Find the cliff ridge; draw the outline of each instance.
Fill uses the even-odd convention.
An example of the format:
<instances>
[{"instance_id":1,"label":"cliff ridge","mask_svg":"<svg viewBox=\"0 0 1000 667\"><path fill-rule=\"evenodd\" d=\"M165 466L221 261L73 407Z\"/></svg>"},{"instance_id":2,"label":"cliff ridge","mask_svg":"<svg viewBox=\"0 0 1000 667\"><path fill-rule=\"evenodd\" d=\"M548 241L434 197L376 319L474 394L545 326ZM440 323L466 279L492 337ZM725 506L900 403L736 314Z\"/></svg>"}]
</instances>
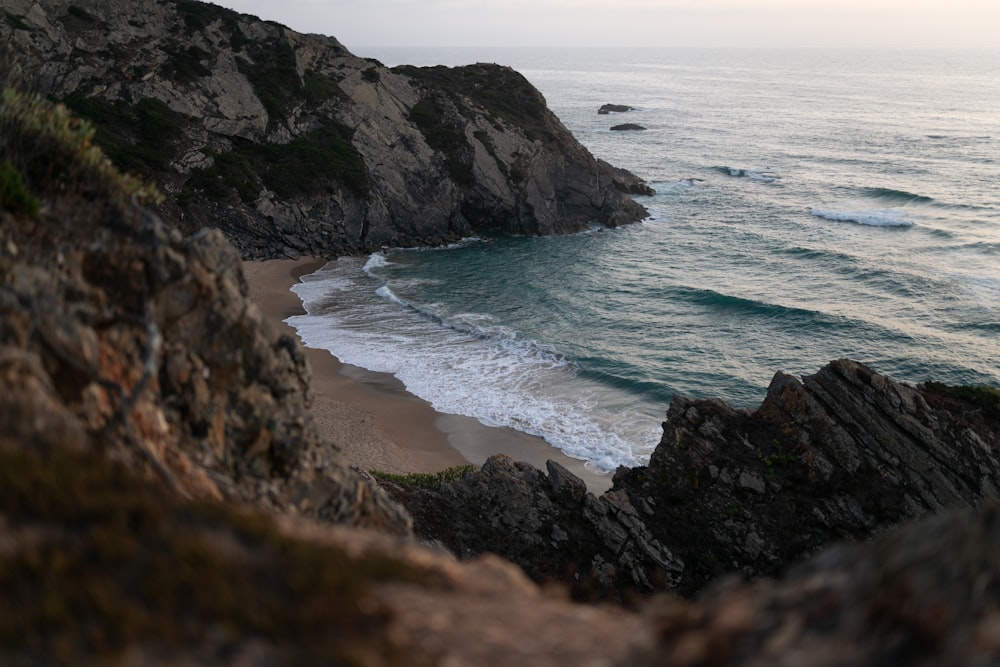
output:
<instances>
[{"instance_id":1,"label":"cliff ridge","mask_svg":"<svg viewBox=\"0 0 1000 667\"><path fill-rule=\"evenodd\" d=\"M652 193L637 177L597 161L547 108L544 98L524 77L509 68L485 63L454 68L385 67L375 61L354 56L333 37L301 34L280 25L193 0L9 0L0 29L5 54L0 60L0 80L63 102L99 127L96 139L118 167L156 182L167 198L160 210L189 234L204 226L220 228L246 258L360 253L388 246L440 244L478 233L548 234L579 231L592 224L614 226L641 220L647 212L626 193Z\"/></svg>"}]
</instances>

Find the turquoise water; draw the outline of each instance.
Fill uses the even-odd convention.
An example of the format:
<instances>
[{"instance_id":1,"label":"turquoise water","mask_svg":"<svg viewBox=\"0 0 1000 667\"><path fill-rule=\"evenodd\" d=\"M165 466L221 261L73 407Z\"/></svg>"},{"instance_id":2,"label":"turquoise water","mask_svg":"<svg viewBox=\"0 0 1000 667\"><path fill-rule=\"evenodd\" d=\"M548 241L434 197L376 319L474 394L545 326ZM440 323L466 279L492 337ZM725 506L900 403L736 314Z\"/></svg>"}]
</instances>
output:
<instances>
[{"instance_id":1,"label":"turquoise water","mask_svg":"<svg viewBox=\"0 0 1000 667\"><path fill-rule=\"evenodd\" d=\"M441 410L531 432L603 471L644 462L658 441L663 414L673 393L721 398L738 407L753 407L760 401L774 372L811 373L833 358L851 356L899 380L1000 384L1000 51L959 52L849 51L535 50L503 51L363 50L389 65L490 61L513 65L542 90L554 112L595 155L636 172L656 189L656 196L640 198L651 218L633 226L555 238L471 239L452 248L432 250L391 249L368 258L342 258L296 287L309 315L290 320L309 345L328 348L346 362L393 374ZM640 108L624 116L595 113L607 101ZM634 134L608 131L624 117L649 129Z\"/></svg>"}]
</instances>

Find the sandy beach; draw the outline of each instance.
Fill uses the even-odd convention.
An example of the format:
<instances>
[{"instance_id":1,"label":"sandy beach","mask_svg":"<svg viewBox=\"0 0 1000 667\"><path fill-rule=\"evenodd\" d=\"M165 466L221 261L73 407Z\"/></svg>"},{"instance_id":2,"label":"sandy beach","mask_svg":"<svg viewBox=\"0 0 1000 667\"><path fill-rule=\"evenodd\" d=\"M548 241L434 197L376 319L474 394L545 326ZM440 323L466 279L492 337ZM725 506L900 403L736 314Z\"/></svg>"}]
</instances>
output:
<instances>
[{"instance_id":1,"label":"sandy beach","mask_svg":"<svg viewBox=\"0 0 1000 667\"><path fill-rule=\"evenodd\" d=\"M403 474L413 472L435 472L448 467L468 463L480 465L491 455L501 453L543 469L548 458L557 461L584 479L590 490L599 494L611 486L610 476L593 474L581 461L570 458L541 439L512 429L489 427L471 418L437 412L429 403L409 393L396 378L342 363L328 351L305 347L306 356L312 372L313 415L325 437L341 449L347 462L357 468ZM244 262L243 266L250 288L250 298L273 325L293 335L296 331L283 320L304 312L297 296L289 289L304 275L313 272L325 264L324 260L306 258L295 260L276 260Z\"/></svg>"}]
</instances>

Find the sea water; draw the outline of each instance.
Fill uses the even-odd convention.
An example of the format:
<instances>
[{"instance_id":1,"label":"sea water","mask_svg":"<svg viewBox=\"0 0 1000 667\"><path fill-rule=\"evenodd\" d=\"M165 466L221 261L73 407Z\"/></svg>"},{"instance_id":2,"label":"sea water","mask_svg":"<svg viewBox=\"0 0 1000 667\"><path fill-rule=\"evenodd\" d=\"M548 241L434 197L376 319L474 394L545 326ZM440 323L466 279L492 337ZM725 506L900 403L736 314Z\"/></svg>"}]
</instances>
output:
<instances>
[{"instance_id":1,"label":"sea water","mask_svg":"<svg viewBox=\"0 0 1000 667\"><path fill-rule=\"evenodd\" d=\"M474 238L442 250L388 249L367 258L340 258L295 286L308 315L289 319L308 345L327 348L346 363L393 374L437 409L536 434L599 471L644 463L659 440L664 413L673 394L720 398L742 409L758 405L775 371L809 375L836 357L851 357L900 381L1000 384L1000 51L786 50L356 49L389 65L493 62L513 66L543 92L551 109L594 155L636 173L655 188L657 195L637 198L651 214L639 224L560 237ZM626 115L597 115L598 107L609 102L637 107ZM628 121L648 128L638 132L610 132L610 125Z\"/></svg>"}]
</instances>

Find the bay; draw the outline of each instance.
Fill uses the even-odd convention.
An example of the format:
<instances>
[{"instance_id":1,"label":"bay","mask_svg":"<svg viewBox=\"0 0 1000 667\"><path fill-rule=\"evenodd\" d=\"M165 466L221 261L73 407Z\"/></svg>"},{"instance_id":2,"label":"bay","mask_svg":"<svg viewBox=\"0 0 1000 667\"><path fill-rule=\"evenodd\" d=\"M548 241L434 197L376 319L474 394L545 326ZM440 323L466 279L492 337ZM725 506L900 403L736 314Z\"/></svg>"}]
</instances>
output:
<instances>
[{"instance_id":1,"label":"bay","mask_svg":"<svg viewBox=\"0 0 1000 667\"><path fill-rule=\"evenodd\" d=\"M395 375L438 409L537 434L598 470L643 463L656 445L665 409L676 392L750 408L760 402L775 371L806 375L834 358L853 357L898 380L1000 385L1000 51L563 49L357 49L388 64L453 65L483 61L512 65L542 91L554 112L594 155L635 172L656 188L656 196L639 198L651 214L642 224L563 237L472 239L445 250L392 249L365 259L344 258L320 270L296 288L309 315L290 319L308 345L327 348L346 362ZM627 114L597 115L600 105L611 102L637 107ZM620 121L646 126L642 132L611 132Z\"/></svg>"}]
</instances>

